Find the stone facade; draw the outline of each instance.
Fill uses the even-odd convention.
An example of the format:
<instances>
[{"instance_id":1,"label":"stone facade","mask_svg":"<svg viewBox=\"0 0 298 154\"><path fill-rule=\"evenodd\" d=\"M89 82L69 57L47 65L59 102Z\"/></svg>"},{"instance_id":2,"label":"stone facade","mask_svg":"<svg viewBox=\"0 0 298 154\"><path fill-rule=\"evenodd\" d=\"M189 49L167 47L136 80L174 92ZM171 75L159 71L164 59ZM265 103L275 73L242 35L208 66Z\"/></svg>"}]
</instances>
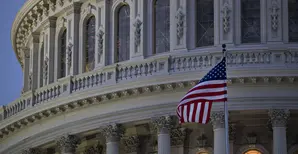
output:
<instances>
[{"instance_id":1,"label":"stone facade","mask_svg":"<svg viewBox=\"0 0 298 154\"><path fill-rule=\"evenodd\" d=\"M298 150L296 124L298 120L298 69L298 41L295 42L296 32L292 27L296 20L293 8L295 2L291 0L254 0L252 5L251 0L162 0L134 0L27 0L17 16L12 27L11 37L14 50L24 72L24 83L21 97L15 101L0 107L0 154L23 154L54 154L58 153L69 154L153 154L222 154L225 149L225 130L229 129L230 149L230 154L250 154L249 152L256 151L262 154L295 154ZM179 124L175 113L177 104L183 95L222 58L221 44L227 44L227 51L229 127L224 127L223 103L213 103L211 121L207 125L193 124ZM124 22L128 31L124 40L130 40L124 43L119 38L119 29ZM129 6L125 13L122 23L118 22L120 9ZM125 51L129 60L119 61L119 51ZM164 9L162 14L154 14L159 10L154 8ZM65 39L61 34L66 31ZM94 24L88 19L95 19ZM168 51L160 53L156 51Z\"/></svg>"}]
</instances>

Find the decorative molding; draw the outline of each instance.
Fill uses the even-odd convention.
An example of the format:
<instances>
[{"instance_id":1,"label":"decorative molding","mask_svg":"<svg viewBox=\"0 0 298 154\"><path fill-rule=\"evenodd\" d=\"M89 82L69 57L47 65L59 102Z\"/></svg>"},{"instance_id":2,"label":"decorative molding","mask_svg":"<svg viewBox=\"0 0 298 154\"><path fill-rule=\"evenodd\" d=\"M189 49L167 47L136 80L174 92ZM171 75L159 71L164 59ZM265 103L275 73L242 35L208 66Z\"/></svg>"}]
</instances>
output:
<instances>
[{"instance_id":1,"label":"decorative molding","mask_svg":"<svg viewBox=\"0 0 298 154\"><path fill-rule=\"evenodd\" d=\"M133 25L135 29L134 32L135 42L135 46L139 46L141 42L141 28L143 23L142 22L139 18L136 18L136 19Z\"/></svg>"},{"instance_id":2,"label":"decorative molding","mask_svg":"<svg viewBox=\"0 0 298 154\"><path fill-rule=\"evenodd\" d=\"M60 7L63 7L64 3L64 0L57 0L57 4L58 3Z\"/></svg>"},{"instance_id":3,"label":"decorative molding","mask_svg":"<svg viewBox=\"0 0 298 154\"><path fill-rule=\"evenodd\" d=\"M101 128L100 131L103 135L104 136L106 137L106 141L109 142L114 142L119 140L119 138L120 138L124 135L125 131L124 127L120 124L112 123L114 124L110 124Z\"/></svg>"},{"instance_id":4,"label":"decorative molding","mask_svg":"<svg viewBox=\"0 0 298 154\"><path fill-rule=\"evenodd\" d=\"M185 13L183 12L183 8L184 7L180 6L177 11L176 16L175 15L177 22L176 20L177 32L177 38L180 39L183 37L184 33L184 23Z\"/></svg>"},{"instance_id":5,"label":"decorative molding","mask_svg":"<svg viewBox=\"0 0 298 154\"><path fill-rule=\"evenodd\" d=\"M72 64L72 58L73 46L71 38L70 38L68 43L67 50L67 60L68 68L71 68Z\"/></svg>"},{"instance_id":6,"label":"decorative molding","mask_svg":"<svg viewBox=\"0 0 298 154\"><path fill-rule=\"evenodd\" d=\"M140 140L138 136L130 136L128 137L123 137L121 140L122 144L124 145L124 149L126 153L129 153L138 152L138 149L140 145Z\"/></svg>"},{"instance_id":7,"label":"decorative molding","mask_svg":"<svg viewBox=\"0 0 298 154\"><path fill-rule=\"evenodd\" d=\"M49 58L46 56L44 60L43 69L43 77L45 81L46 82L47 82L48 76L48 68Z\"/></svg>"},{"instance_id":8,"label":"decorative molding","mask_svg":"<svg viewBox=\"0 0 298 154\"><path fill-rule=\"evenodd\" d=\"M273 128L274 127L286 127L287 123L288 120L290 115L290 111L287 109L270 109L268 113L270 118L269 120L271 123Z\"/></svg>"},{"instance_id":9,"label":"decorative molding","mask_svg":"<svg viewBox=\"0 0 298 154\"><path fill-rule=\"evenodd\" d=\"M158 133L169 133L169 131L173 129L177 124L177 119L174 118L174 116L166 115L168 116L163 116L152 118L151 121L152 122L154 131L158 131Z\"/></svg>"},{"instance_id":10,"label":"decorative molding","mask_svg":"<svg viewBox=\"0 0 298 154\"><path fill-rule=\"evenodd\" d=\"M271 26L272 30L277 31L278 27L278 22L279 18L278 20L279 15L278 11L280 10L279 6L280 7L277 1L278 0L272 0L270 11L272 12L270 12L271 18Z\"/></svg>"},{"instance_id":11,"label":"decorative molding","mask_svg":"<svg viewBox=\"0 0 298 154\"><path fill-rule=\"evenodd\" d=\"M212 112L210 116L210 119L213 126L213 129L223 128L225 127L224 124L224 120L225 122L224 117L224 112L222 111L214 111L216 112Z\"/></svg>"},{"instance_id":12,"label":"decorative molding","mask_svg":"<svg viewBox=\"0 0 298 154\"><path fill-rule=\"evenodd\" d=\"M74 152L75 152L76 147L77 149L78 144L82 143L81 142L80 138L76 137L78 136L72 135L64 135L57 139L56 143L58 148L63 152L69 153Z\"/></svg>"},{"instance_id":13,"label":"decorative molding","mask_svg":"<svg viewBox=\"0 0 298 154\"><path fill-rule=\"evenodd\" d=\"M232 11L231 8L229 1L230 0L226 0L223 5L221 12L222 13L223 27L224 32L227 33L229 31L230 27L229 28L230 24L230 20L229 22L230 18L230 12Z\"/></svg>"},{"instance_id":14,"label":"decorative molding","mask_svg":"<svg viewBox=\"0 0 298 154\"><path fill-rule=\"evenodd\" d=\"M178 128L180 127L172 129L171 130L170 136L171 138L171 146L183 146L184 144L184 142L186 138L186 128Z\"/></svg>"},{"instance_id":15,"label":"decorative molding","mask_svg":"<svg viewBox=\"0 0 298 154\"><path fill-rule=\"evenodd\" d=\"M97 35L96 34L98 41L98 54L100 58L103 53L104 41L104 33L105 35L103 27L101 25L98 30Z\"/></svg>"}]
</instances>

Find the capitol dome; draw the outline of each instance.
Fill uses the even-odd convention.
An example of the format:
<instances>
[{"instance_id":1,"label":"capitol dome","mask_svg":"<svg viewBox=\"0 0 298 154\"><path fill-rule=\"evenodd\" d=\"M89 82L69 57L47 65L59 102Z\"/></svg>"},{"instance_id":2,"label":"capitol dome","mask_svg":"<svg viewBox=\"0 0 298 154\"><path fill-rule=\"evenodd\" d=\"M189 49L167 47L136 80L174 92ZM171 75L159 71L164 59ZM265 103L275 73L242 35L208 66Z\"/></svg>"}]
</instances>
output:
<instances>
[{"instance_id":1,"label":"capitol dome","mask_svg":"<svg viewBox=\"0 0 298 154\"><path fill-rule=\"evenodd\" d=\"M225 154L225 130L229 129L230 150L230 154L298 154L298 134L297 130L298 114L298 0L27 0L18 13L12 26L11 35L12 46L23 71L23 88L21 96L16 100L0 107L0 154L155 154ZM200 79L222 59L222 44L226 44L229 122L229 128L225 128L224 124L223 103L213 103L210 122L206 125L193 123L178 124L176 109L180 100L190 88L197 84Z\"/></svg>"}]
</instances>

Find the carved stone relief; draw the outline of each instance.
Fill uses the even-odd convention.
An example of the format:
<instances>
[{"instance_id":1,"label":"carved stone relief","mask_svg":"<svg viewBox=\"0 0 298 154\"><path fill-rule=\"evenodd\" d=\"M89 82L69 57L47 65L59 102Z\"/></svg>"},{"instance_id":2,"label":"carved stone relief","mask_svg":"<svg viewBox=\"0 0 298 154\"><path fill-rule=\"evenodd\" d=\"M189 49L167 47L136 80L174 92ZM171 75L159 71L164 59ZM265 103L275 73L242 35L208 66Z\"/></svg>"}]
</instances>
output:
<instances>
[{"instance_id":1,"label":"carved stone relief","mask_svg":"<svg viewBox=\"0 0 298 154\"><path fill-rule=\"evenodd\" d=\"M278 27L278 15L279 15L278 11L280 10L279 6L277 2L277 0L272 0L272 2L270 10L271 12L270 11L271 15L270 13L271 17L271 26L272 30L277 31Z\"/></svg>"},{"instance_id":2,"label":"carved stone relief","mask_svg":"<svg viewBox=\"0 0 298 154\"><path fill-rule=\"evenodd\" d=\"M184 22L185 14L184 14L182 6L180 6L177 11L176 17L177 23L176 22L177 30L177 38L180 39L183 37L184 33Z\"/></svg>"},{"instance_id":3,"label":"carved stone relief","mask_svg":"<svg viewBox=\"0 0 298 154\"><path fill-rule=\"evenodd\" d=\"M230 17L231 7L228 0L224 2L222 10L221 9L223 24L223 29L226 34L229 30L230 28L229 26L231 25L229 24L230 20L229 22Z\"/></svg>"},{"instance_id":4,"label":"carved stone relief","mask_svg":"<svg viewBox=\"0 0 298 154\"><path fill-rule=\"evenodd\" d=\"M48 74L48 64L49 60L48 57L45 57L43 67L43 77L45 81L46 82L47 82Z\"/></svg>"},{"instance_id":5,"label":"carved stone relief","mask_svg":"<svg viewBox=\"0 0 298 154\"><path fill-rule=\"evenodd\" d=\"M101 28L99 28L96 36L98 37L98 55L100 58L103 53L103 51L104 43L103 45L104 41L104 30L102 26L99 27Z\"/></svg>"},{"instance_id":6,"label":"carved stone relief","mask_svg":"<svg viewBox=\"0 0 298 154\"><path fill-rule=\"evenodd\" d=\"M224 112L222 111L218 111L216 112L212 112L210 117L211 121L212 124L214 129L223 128L224 128Z\"/></svg>"},{"instance_id":7,"label":"carved stone relief","mask_svg":"<svg viewBox=\"0 0 298 154\"><path fill-rule=\"evenodd\" d=\"M77 145L81 143L80 137L79 139L77 136L73 135L65 135L63 136L58 139L57 139L56 143L59 149L64 152L75 152L75 150L77 147Z\"/></svg>"},{"instance_id":8,"label":"carved stone relief","mask_svg":"<svg viewBox=\"0 0 298 154\"><path fill-rule=\"evenodd\" d=\"M137 18L134 23L133 25L135 28L134 34L135 36L135 46L139 46L141 41L141 28L142 24L141 20Z\"/></svg>"},{"instance_id":9,"label":"carved stone relief","mask_svg":"<svg viewBox=\"0 0 298 154\"><path fill-rule=\"evenodd\" d=\"M30 90L32 90L32 86L33 74L31 71L29 74L29 78L28 81L29 79L28 88Z\"/></svg>"},{"instance_id":10,"label":"carved stone relief","mask_svg":"<svg viewBox=\"0 0 298 154\"><path fill-rule=\"evenodd\" d=\"M121 136L122 138L123 134L124 136L125 130L122 125L118 124L114 124L116 123L112 124L106 126L102 128L101 127L101 132L106 138L107 142L116 141L118 141Z\"/></svg>"},{"instance_id":11,"label":"carved stone relief","mask_svg":"<svg viewBox=\"0 0 298 154\"><path fill-rule=\"evenodd\" d=\"M121 141L124 146L124 149L126 153L130 153L137 152L140 145L140 141L138 136L131 136L127 137L122 138L122 140Z\"/></svg>"},{"instance_id":12,"label":"carved stone relief","mask_svg":"<svg viewBox=\"0 0 298 154\"><path fill-rule=\"evenodd\" d=\"M288 109L272 109L271 111L270 109L268 113L270 118L269 120L271 123L273 128L274 127L286 127L288 119L290 115L290 113Z\"/></svg>"},{"instance_id":13,"label":"carved stone relief","mask_svg":"<svg viewBox=\"0 0 298 154\"><path fill-rule=\"evenodd\" d=\"M172 129L171 132L170 136L171 138L171 145L174 146L183 146L184 144L184 143L186 136L186 129L184 128L174 128L176 129Z\"/></svg>"},{"instance_id":14,"label":"carved stone relief","mask_svg":"<svg viewBox=\"0 0 298 154\"><path fill-rule=\"evenodd\" d=\"M69 41L67 48L67 60L68 68L71 68L72 62L72 55L73 45L71 41Z\"/></svg>"},{"instance_id":15,"label":"carved stone relief","mask_svg":"<svg viewBox=\"0 0 298 154\"><path fill-rule=\"evenodd\" d=\"M104 148L105 147L99 144L95 146L92 146L88 148L84 151L84 154L103 154Z\"/></svg>"}]
</instances>

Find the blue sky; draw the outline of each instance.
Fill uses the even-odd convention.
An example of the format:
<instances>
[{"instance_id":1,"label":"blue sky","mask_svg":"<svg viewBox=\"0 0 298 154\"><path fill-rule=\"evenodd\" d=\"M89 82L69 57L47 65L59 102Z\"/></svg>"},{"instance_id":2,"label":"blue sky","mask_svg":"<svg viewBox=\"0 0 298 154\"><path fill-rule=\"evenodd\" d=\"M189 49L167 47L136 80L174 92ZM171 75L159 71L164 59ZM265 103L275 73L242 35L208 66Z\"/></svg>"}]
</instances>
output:
<instances>
[{"instance_id":1,"label":"blue sky","mask_svg":"<svg viewBox=\"0 0 298 154\"><path fill-rule=\"evenodd\" d=\"M11 26L18 11L26 0L2 0L0 7L0 39L0 105L4 105L10 103L16 99L20 96L23 82L22 79L23 74L20 65L17 60L11 45L10 36Z\"/></svg>"}]
</instances>

